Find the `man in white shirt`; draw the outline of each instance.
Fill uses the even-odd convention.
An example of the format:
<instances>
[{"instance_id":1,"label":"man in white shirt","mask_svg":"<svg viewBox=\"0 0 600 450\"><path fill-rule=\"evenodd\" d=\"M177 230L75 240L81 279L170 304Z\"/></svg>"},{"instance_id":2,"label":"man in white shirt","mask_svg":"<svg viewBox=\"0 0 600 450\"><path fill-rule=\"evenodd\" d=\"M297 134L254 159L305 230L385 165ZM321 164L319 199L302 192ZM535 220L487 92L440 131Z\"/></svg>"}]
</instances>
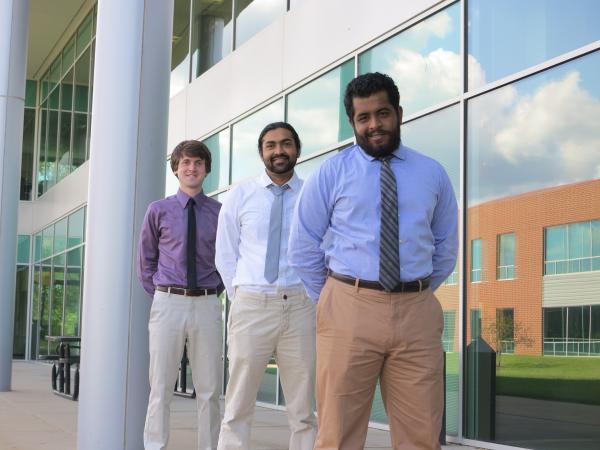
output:
<instances>
[{"instance_id":1,"label":"man in white shirt","mask_svg":"<svg viewBox=\"0 0 600 450\"><path fill-rule=\"evenodd\" d=\"M275 355L278 366L286 403L291 434L289 450L309 450L313 448L316 431L314 408L315 342L315 306L307 295L299 277L288 265L287 251L292 213L303 182L293 171L302 146L298 135L292 126L284 122L268 124L261 132L258 141L258 150L266 169L261 175L237 186L227 196L220 211L216 242L216 265L226 287L231 304L228 326L229 379L226 392L225 409L218 446L218 450L249 449L252 417L258 391L269 360Z\"/></svg>"}]
</instances>

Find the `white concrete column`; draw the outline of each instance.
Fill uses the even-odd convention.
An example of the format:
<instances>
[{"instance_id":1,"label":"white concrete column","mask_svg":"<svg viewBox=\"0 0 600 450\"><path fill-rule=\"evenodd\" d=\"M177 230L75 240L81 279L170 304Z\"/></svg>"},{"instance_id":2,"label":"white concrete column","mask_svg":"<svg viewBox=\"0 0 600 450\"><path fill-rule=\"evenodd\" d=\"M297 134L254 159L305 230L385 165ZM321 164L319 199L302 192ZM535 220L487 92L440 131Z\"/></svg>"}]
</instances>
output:
<instances>
[{"instance_id":1,"label":"white concrete column","mask_svg":"<svg viewBox=\"0 0 600 450\"><path fill-rule=\"evenodd\" d=\"M11 387L14 317L16 262L17 225L21 163L27 51L29 0L0 0L0 391L9 391Z\"/></svg>"},{"instance_id":2,"label":"white concrete column","mask_svg":"<svg viewBox=\"0 0 600 450\"><path fill-rule=\"evenodd\" d=\"M78 450L143 449L143 428L149 390L148 373L148 323L150 300L139 285L135 271L138 234L148 203L163 196L165 175L173 0L99 0L98 8L92 115L91 146L82 322L81 380L78 419Z\"/></svg>"}]
</instances>

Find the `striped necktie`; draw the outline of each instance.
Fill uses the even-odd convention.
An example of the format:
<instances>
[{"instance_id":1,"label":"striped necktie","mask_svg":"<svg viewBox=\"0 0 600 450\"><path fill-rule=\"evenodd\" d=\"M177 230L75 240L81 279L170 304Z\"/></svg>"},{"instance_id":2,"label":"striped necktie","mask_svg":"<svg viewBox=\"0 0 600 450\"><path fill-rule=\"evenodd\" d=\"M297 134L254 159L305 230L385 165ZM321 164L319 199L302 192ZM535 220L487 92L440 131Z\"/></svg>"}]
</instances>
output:
<instances>
[{"instance_id":1,"label":"striped necktie","mask_svg":"<svg viewBox=\"0 0 600 450\"><path fill-rule=\"evenodd\" d=\"M394 156L390 155L380 159L381 163L380 183L381 193L381 214L380 237L380 256L379 279L380 283L386 291L392 291L398 284L400 280L399 245L398 199L396 178L390 166L390 160Z\"/></svg>"}]
</instances>

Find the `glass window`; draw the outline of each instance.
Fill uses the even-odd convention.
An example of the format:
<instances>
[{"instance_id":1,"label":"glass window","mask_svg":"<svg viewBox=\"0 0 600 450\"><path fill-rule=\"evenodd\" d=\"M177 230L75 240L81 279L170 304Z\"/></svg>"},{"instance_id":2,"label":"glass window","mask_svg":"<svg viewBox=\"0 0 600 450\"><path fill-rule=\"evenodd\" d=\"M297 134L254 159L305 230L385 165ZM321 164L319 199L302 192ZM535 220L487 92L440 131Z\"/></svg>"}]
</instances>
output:
<instances>
[{"instance_id":1,"label":"glass window","mask_svg":"<svg viewBox=\"0 0 600 450\"><path fill-rule=\"evenodd\" d=\"M90 80L91 76L90 61L91 49L88 48L81 56L75 65L75 88L74 103L73 126L72 155L72 159L71 164L73 169L79 167L86 159L86 146L88 131L88 108L89 106L88 97L90 93Z\"/></svg>"},{"instance_id":2,"label":"glass window","mask_svg":"<svg viewBox=\"0 0 600 450\"><path fill-rule=\"evenodd\" d=\"M48 189L56 183L56 178L57 146L59 126L59 112L56 110L49 110L48 131L48 137L46 149L46 183ZM59 93L57 88L50 96L51 100L55 93Z\"/></svg>"},{"instance_id":3,"label":"glass window","mask_svg":"<svg viewBox=\"0 0 600 450\"><path fill-rule=\"evenodd\" d=\"M599 161L600 113L600 52L595 51L467 100L466 147L465 157L467 242L476 239L504 246L497 236L510 229L519 245L519 274L511 283L484 276L485 284L468 283L466 287L466 311L480 308L482 337L489 339L488 331L495 321L493 312L499 309L513 309L514 354L500 358L496 354L496 368L490 372L486 360L495 347L490 341L490 350L482 343L476 355L467 355L466 377L466 435L476 439L540 450L551 440L556 449L574 449L587 436L585 427L573 426L559 419L551 437L546 430L536 430L533 424L545 419L545 411L535 410L540 400L569 403L576 408L581 404L589 404L590 390L600 382L600 358L590 358L594 344L588 336L591 329L589 301L600 288L594 274L577 273L591 270L593 259L591 252L592 221L599 219L597 207L600 201ZM516 258L502 248L488 259L486 247L483 257L485 266ZM503 404L502 414L494 412L489 401L491 393L486 388L493 379L496 387L497 405ZM508 412L519 416L519 423L527 432L515 436L515 427L502 420ZM528 40L529 27L519 35L520 48L540 44L539 39ZM505 399L517 397L520 403L502 404ZM513 9L514 23L520 23L518 11ZM561 279L547 275L571 274ZM588 386L580 391L576 386Z\"/></svg>"},{"instance_id":4,"label":"glass window","mask_svg":"<svg viewBox=\"0 0 600 450\"><path fill-rule=\"evenodd\" d=\"M235 47L237 48L249 39L271 23L278 17L284 14L287 8L287 1L281 0L235 0L236 22Z\"/></svg>"},{"instance_id":5,"label":"glass window","mask_svg":"<svg viewBox=\"0 0 600 450\"><path fill-rule=\"evenodd\" d=\"M71 141L72 119L72 112L60 112L60 127L58 148L57 161L57 182L59 181L68 175L70 171L70 149Z\"/></svg>"},{"instance_id":6,"label":"glass window","mask_svg":"<svg viewBox=\"0 0 600 450\"><path fill-rule=\"evenodd\" d=\"M497 243L498 247L497 256L497 279L511 279L515 278L515 233L499 234Z\"/></svg>"},{"instance_id":7,"label":"glass window","mask_svg":"<svg viewBox=\"0 0 600 450\"><path fill-rule=\"evenodd\" d=\"M478 97L468 102L467 144L468 148L467 162L468 204L473 205L499 198L505 198L549 187L596 179L598 172L598 152L596 143L600 135L600 85L597 81L600 77L600 52L595 52L580 58ZM560 109L560 113L548 113Z\"/></svg>"},{"instance_id":8,"label":"glass window","mask_svg":"<svg viewBox=\"0 0 600 450\"><path fill-rule=\"evenodd\" d=\"M67 247L67 218L65 218L55 223L54 228L54 249L53 253L56 254L64 251Z\"/></svg>"},{"instance_id":9,"label":"glass window","mask_svg":"<svg viewBox=\"0 0 600 450\"><path fill-rule=\"evenodd\" d=\"M460 165L460 113L459 106L455 105L406 123L402 125L402 143L440 162L448 174L454 189L455 197L459 199Z\"/></svg>"},{"instance_id":10,"label":"glass window","mask_svg":"<svg viewBox=\"0 0 600 450\"><path fill-rule=\"evenodd\" d=\"M81 54L84 50L91 40L93 36L92 24L93 18L93 13L90 13L83 22L80 26L77 32L77 55Z\"/></svg>"},{"instance_id":11,"label":"glass window","mask_svg":"<svg viewBox=\"0 0 600 450\"><path fill-rule=\"evenodd\" d=\"M455 347L454 348L455 338L456 316L456 310L444 310L443 313L444 323L444 327L442 339L444 351L447 352L453 352Z\"/></svg>"},{"instance_id":12,"label":"glass window","mask_svg":"<svg viewBox=\"0 0 600 450\"><path fill-rule=\"evenodd\" d=\"M25 103L25 107L35 108L36 104L37 88L37 81L33 80L26 80L26 88Z\"/></svg>"},{"instance_id":13,"label":"glass window","mask_svg":"<svg viewBox=\"0 0 600 450\"><path fill-rule=\"evenodd\" d=\"M71 67L74 61L75 57L75 36L73 36L63 49L62 54L62 74L66 73Z\"/></svg>"},{"instance_id":14,"label":"glass window","mask_svg":"<svg viewBox=\"0 0 600 450\"><path fill-rule=\"evenodd\" d=\"M48 114L46 101L40 106L40 137L38 161L37 174L38 196L42 195L46 189L46 159L47 137L47 120Z\"/></svg>"},{"instance_id":15,"label":"glass window","mask_svg":"<svg viewBox=\"0 0 600 450\"><path fill-rule=\"evenodd\" d=\"M296 164L295 171L296 173L301 179L306 180L311 173L315 170L326 160L330 158L336 154L338 150L333 151L312 158L297 165Z\"/></svg>"},{"instance_id":16,"label":"glass window","mask_svg":"<svg viewBox=\"0 0 600 450\"><path fill-rule=\"evenodd\" d=\"M496 311L495 334L496 343L496 350L500 352L509 353L514 353L515 337L514 312L514 308L498 308Z\"/></svg>"},{"instance_id":17,"label":"glass window","mask_svg":"<svg viewBox=\"0 0 600 450\"><path fill-rule=\"evenodd\" d=\"M85 208L81 208L72 214L68 217L68 234L67 249L77 245L82 243L84 240L84 228Z\"/></svg>"},{"instance_id":18,"label":"glass window","mask_svg":"<svg viewBox=\"0 0 600 450\"><path fill-rule=\"evenodd\" d=\"M34 236L34 261L37 262L41 260L42 256L42 244L43 240L41 231Z\"/></svg>"},{"instance_id":19,"label":"glass window","mask_svg":"<svg viewBox=\"0 0 600 450\"><path fill-rule=\"evenodd\" d=\"M460 92L461 61L460 52L460 3L456 3L367 51L359 56L359 70L361 74L378 71L390 75L399 87L400 93L400 102L403 107L405 115L411 115L420 110L458 96Z\"/></svg>"},{"instance_id":20,"label":"glass window","mask_svg":"<svg viewBox=\"0 0 600 450\"><path fill-rule=\"evenodd\" d=\"M346 114L343 101L345 89L348 82L354 78L354 60L350 60L297 90L287 96L287 121L293 125L300 137L302 144L302 155L305 156L328 147L353 136L353 131Z\"/></svg>"},{"instance_id":21,"label":"glass window","mask_svg":"<svg viewBox=\"0 0 600 450\"><path fill-rule=\"evenodd\" d=\"M45 259L49 257L53 254L54 228L54 225L50 225L42 231L42 259Z\"/></svg>"},{"instance_id":22,"label":"glass window","mask_svg":"<svg viewBox=\"0 0 600 450\"><path fill-rule=\"evenodd\" d=\"M474 89L592 42L600 39L600 30L597 25L600 18L600 4L595 0L578 0L570 2L559 0L500 0L487 1L477 0L468 2L468 47L469 51L468 76L469 89Z\"/></svg>"},{"instance_id":23,"label":"glass window","mask_svg":"<svg viewBox=\"0 0 600 450\"><path fill-rule=\"evenodd\" d=\"M39 331L40 319L40 289L41 285L40 282L41 266L37 264L34 267L32 291L31 316L31 328L30 332L31 336L30 338L31 346L29 355L31 359L36 359L38 354Z\"/></svg>"},{"instance_id":24,"label":"glass window","mask_svg":"<svg viewBox=\"0 0 600 450\"><path fill-rule=\"evenodd\" d=\"M30 235L18 235L17 240L17 264L28 264L30 259Z\"/></svg>"},{"instance_id":25,"label":"glass window","mask_svg":"<svg viewBox=\"0 0 600 450\"><path fill-rule=\"evenodd\" d=\"M64 296L65 254L61 254L53 258L52 290L50 325L50 335L59 336L63 334L62 330L63 318Z\"/></svg>"},{"instance_id":26,"label":"glass window","mask_svg":"<svg viewBox=\"0 0 600 450\"><path fill-rule=\"evenodd\" d=\"M18 266L16 270L15 298L14 313L13 344L13 359L25 359L26 355L26 341L28 322L27 314L28 296L29 274L29 266Z\"/></svg>"},{"instance_id":27,"label":"glass window","mask_svg":"<svg viewBox=\"0 0 600 450\"><path fill-rule=\"evenodd\" d=\"M192 65L193 78L196 78L213 66L230 53L232 49L233 32L232 9L232 1L215 2L211 0L193 0Z\"/></svg>"},{"instance_id":28,"label":"glass window","mask_svg":"<svg viewBox=\"0 0 600 450\"><path fill-rule=\"evenodd\" d=\"M190 9L190 0L175 0L174 5L173 25L172 46L171 63L170 94L171 97L183 89L189 82L190 61L189 52Z\"/></svg>"},{"instance_id":29,"label":"glass window","mask_svg":"<svg viewBox=\"0 0 600 450\"><path fill-rule=\"evenodd\" d=\"M21 174L20 185L20 200L32 200L33 178L34 149L35 143L35 130L36 120L35 122L36 113L35 109L29 108L24 108L23 136Z\"/></svg>"},{"instance_id":30,"label":"glass window","mask_svg":"<svg viewBox=\"0 0 600 450\"><path fill-rule=\"evenodd\" d=\"M50 310L51 282L52 268L51 259L48 259L42 262L41 275L40 301L39 312L38 342L37 347L38 351L38 355L48 355L49 347L48 342L46 338L49 334Z\"/></svg>"},{"instance_id":31,"label":"glass window","mask_svg":"<svg viewBox=\"0 0 600 450\"><path fill-rule=\"evenodd\" d=\"M69 336L76 336L80 335L80 303L82 288L82 248L77 248L67 253L67 263L65 279L65 296L64 319L64 335Z\"/></svg>"},{"instance_id":32,"label":"glass window","mask_svg":"<svg viewBox=\"0 0 600 450\"><path fill-rule=\"evenodd\" d=\"M567 273L587 272L593 270L600 270L600 247L597 242L598 238L598 220L595 220L545 228L545 253L544 270L545 275L553 275Z\"/></svg>"},{"instance_id":33,"label":"glass window","mask_svg":"<svg viewBox=\"0 0 600 450\"><path fill-rule=\"evenodd\" d=\"M479 238L471 241L471 282L478 282L482 281L482 242Z\"/></svg>"},{"instance_id":34,"label":"glass window","mask_svg":"<svg viewBox=\"0 0 600 450\"><path fill-rule=\"evenodd\" d=\"M211 153L211 172L204 181L203 188L206 193L209 193L229 185L230 153L230 132L228 128L202 141L207 146Z\"/></svg>"},{"instance_id":35,"label":"glass window","mask_svg":"<svg viewBox=\"0 0 600 450\"><path fill-rule=\"evenodd\" d=\"M264 165L258 152L257 142L259 134L266 125L270 123L283 120L284 115L283 106L283 100L278 100L233 125L232 130L232 183L235 183L247 177L258 174L262 170L264 170Z\"/></svg>"}]
</instances>

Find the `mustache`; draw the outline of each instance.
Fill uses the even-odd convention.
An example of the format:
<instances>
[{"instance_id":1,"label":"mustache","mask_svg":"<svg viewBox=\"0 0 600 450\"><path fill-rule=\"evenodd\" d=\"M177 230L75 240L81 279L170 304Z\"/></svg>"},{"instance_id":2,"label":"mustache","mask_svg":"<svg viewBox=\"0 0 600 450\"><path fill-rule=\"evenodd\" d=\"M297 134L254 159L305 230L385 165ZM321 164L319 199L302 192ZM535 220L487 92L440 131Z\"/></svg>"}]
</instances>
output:
<instances>
[{"instance_id":1,"label":"mustache","mask_svg":"<svg viewBox=\"0 0 600 450\"><path fill-rule=\"evenodd\" d=\"M281 155L273 155L270 159L270 161L273 161L278 158L283 158L289 161L289 156L284 154L279 154Z\"/></svg>"},{"instance_id":2,"label":"mustache","mask_svg":"<svg viewBox=\"0 0 600 450\"><path fill-rule=\"evenodd\" d=\"M390 135L392 134L388 131L382 130L374 130L376 131L368 132L367 133L367 137L371 137L375 135Z\"/></svg>"}]
</instances>

